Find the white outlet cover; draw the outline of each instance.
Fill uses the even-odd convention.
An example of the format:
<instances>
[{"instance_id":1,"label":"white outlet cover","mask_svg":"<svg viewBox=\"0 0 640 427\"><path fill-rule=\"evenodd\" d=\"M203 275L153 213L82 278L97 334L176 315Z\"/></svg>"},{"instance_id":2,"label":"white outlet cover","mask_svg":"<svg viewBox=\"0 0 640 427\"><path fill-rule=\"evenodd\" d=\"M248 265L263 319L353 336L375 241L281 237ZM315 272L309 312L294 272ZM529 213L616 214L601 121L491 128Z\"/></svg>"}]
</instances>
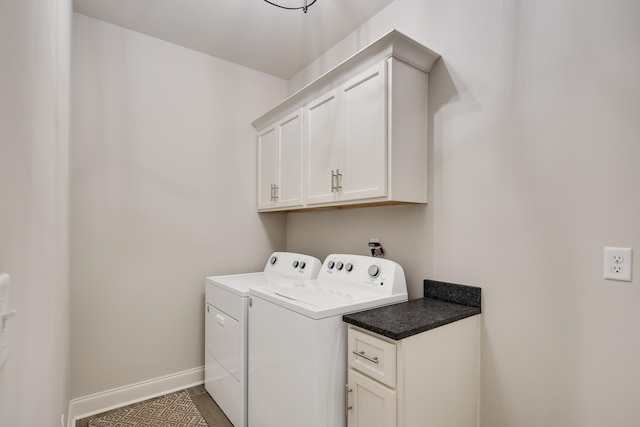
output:
<instances>
[{"instance_id":1,"label":"white outlet cover","mask_svg":"<svg viewBox=\"0 0 640 427\"><path fill-rule=\"evenodd\" d=\"M632 248L605 247L604 249L603 276L605 279L622 281L631 281L632 273Z\"/></svg>"}]
</instances>

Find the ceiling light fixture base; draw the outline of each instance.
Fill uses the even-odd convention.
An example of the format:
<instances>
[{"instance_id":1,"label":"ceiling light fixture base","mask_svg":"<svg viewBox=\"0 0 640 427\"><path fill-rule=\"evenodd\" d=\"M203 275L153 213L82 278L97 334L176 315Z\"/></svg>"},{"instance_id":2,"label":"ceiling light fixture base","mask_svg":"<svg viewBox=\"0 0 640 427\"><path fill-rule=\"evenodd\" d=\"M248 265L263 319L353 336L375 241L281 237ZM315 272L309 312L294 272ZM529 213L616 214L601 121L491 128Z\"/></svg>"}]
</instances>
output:
<instances>
[{"instance_id":1,"label":"ceiling light fixture base","mask_svg":"<svg viewBox=\"0 0 640 427\"><path fill-rule=\"evenodd\" d=\"M263 0L266 2L272 5L283 9L292 10L303 10L304 13L307 13L308 8L314 4L317 0L312 0L309 2L308 0L304 0L304 5L296 7L286 6L281 5L269 0Z\"/></svg>"}]
</instances>

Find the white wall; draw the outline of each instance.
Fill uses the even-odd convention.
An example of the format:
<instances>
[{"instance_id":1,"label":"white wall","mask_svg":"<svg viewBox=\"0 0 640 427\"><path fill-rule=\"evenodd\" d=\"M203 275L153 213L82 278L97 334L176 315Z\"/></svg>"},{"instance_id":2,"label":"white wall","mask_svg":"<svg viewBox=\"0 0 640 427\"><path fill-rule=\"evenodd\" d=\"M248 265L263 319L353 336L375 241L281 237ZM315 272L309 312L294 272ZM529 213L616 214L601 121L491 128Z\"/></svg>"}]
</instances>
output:
<instances>
[{"instance_id":1,"label":"white wall","mask_svg":"<svg viewBox=\"0 0 640 427\"><path fill-rule=\"evenodd\" d=\"M72 397L79 397L199 367L204 364L204 277L209 275L261 270L270 251L284 249L284 215L257 215L255 207L256 158L255 133L250 122L286 96L285 81L193 51L74 13L73 54L71 176L71 322Z\"/></svg>"},{"instance_id":2,"label":"white wall","mask_svg":"<svg viewBox=\"0 0 640 427\"><path fill-rule=\"evenodd\" d=\"M0 371L0 427L59 426L69 400L69 361L68 328L69 293L68 279L67 194L68 121L69 105L69 64L71 4L68 0L47 1L22 0L0 2L0 272L10 273L12 279L11 300L19 315L8 321L10 357Z\"/></svg>"},{"instance_id":3,"label":"white wall","mask_svg":"<svg viewBox=\"0 0 640 427\"><path fill-rule=\"evenodd\" d=\"M406 267L412 299L421 296L421 279L431 278L483 287L482 368L482 425L486 427L587 427L640 425L640 309L640 192L637 187L640 180L640 46L640 2L620 0L512 1L436 0L396 0L354 33L289 81L291 93L394 27L443 55L431 74L429 157L430 203L426 206L405 206L287 214L287 250L306 252L322 258L331 252L366 253L368 238L379 237L388 256ZM633 283L602 280L603 246L633 247L636 252Z\"/></svg>"}]
</instances>

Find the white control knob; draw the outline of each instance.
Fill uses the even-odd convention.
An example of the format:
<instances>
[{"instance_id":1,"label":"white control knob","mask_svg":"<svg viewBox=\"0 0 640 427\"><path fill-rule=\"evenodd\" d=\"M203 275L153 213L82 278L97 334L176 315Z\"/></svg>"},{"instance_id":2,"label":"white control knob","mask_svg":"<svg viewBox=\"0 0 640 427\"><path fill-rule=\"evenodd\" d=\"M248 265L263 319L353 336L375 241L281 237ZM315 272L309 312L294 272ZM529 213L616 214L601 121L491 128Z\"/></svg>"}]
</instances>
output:
<instances>
[{"instance_id":1,"label":"white control knob","mask_svg":"<svg viewBox=\"0 0 640 427\"><path fill-rule=\"evenodd\" d=\"M380 268L376 265L371 265L368 269L368 274L372 277L378 277L380 273Z\"/></svg>"},{"instance_id":2,"label":"white control knob","mask_svg":"<svg viewBox=\"0 0 640 427\"><path fill-rule=\"evenodd\" d=\"M270 259L270 264L272 264L272 265L276 263L277 259L277 257L276 256L272 256Z\"/></svg>"}]
</instances>

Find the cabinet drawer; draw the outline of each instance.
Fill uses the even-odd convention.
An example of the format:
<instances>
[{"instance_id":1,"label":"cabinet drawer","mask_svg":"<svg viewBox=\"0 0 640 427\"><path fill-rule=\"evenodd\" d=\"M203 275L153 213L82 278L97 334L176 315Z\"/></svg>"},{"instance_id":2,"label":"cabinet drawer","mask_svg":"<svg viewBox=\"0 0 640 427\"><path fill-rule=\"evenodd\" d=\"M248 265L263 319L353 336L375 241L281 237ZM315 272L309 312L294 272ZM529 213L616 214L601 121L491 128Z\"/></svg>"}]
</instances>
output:
<instances>
[{"instance_id":1,"label":"cabinet drawer","mask_svg":"<svg viewBox=\"0 0 640 427\"><path fill-rule=\"evenodd\" d=\"M396 344L385 341L350 327L348 331L348 361L349 367L361 372L378 381L390 387L396 387Z\"/></svg>"}]
</instances>

